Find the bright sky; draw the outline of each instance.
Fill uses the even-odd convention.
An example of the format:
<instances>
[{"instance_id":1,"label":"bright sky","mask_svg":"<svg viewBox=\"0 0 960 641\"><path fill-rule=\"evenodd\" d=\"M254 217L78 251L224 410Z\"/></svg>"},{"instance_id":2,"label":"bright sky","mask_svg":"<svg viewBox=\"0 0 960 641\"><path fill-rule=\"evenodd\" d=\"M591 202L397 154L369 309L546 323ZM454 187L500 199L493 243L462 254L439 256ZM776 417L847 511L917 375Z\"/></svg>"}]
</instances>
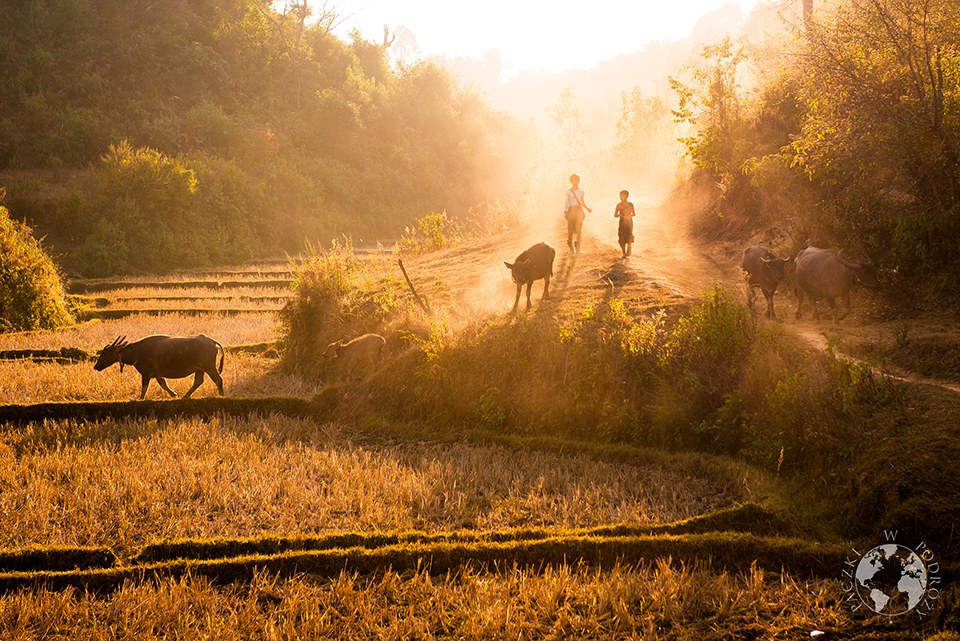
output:
<instances>
[{"instance_id":1,"label":"bright sky","mask_svg":"<svg viewBox=\"0 0 960 641\"><path fill-rule=\"evenodd\" d=\"M452 0L347 0L336 4L341 17L349 16L335 32L345 38L353 27L358 27L367 40L383 41L383 25L407 27L416 36L422 56L437 55L478 57L487 50L498 49L509 66L507 74L512 75L522 70L559 71L572 68L591 69L600 61L640 50L648 42L655 40L678 40L688 35L699 17L723 6L728 0L596 0L590 2L515 0L476 0L467 2ZM758 0L734 0L747 14Z\"/></svg>"}]
</instances>

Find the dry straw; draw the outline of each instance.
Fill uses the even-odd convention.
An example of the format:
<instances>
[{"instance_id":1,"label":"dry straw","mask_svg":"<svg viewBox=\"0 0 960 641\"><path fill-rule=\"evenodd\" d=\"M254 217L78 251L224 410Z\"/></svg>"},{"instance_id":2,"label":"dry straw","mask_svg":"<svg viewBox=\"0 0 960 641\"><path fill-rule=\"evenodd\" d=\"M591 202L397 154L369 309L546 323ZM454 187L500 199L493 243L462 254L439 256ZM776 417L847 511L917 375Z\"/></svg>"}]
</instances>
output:
<instances>
[{"instance_id":1,"label":"dry straw","mask_svg":"<svg viewBox=\"0 0 960 641\"><path fill-rule=\"evenodd\" d=\"M9 549L39 544L109 546L122 557L157 539L187 537L242 537L269 533L287 535L335 531L489 529L528 526L568 528L618 523L646 523L672 521L716 510L738 499L711 482L652 467L605 463L589 457L517 452L508 448L466 445L409 444L382 450L348 444L336 425L320 426L306 419L270 418L160 421L52 422L4 431L0 447L0 544Z\"/></svg>"}]
</instances>

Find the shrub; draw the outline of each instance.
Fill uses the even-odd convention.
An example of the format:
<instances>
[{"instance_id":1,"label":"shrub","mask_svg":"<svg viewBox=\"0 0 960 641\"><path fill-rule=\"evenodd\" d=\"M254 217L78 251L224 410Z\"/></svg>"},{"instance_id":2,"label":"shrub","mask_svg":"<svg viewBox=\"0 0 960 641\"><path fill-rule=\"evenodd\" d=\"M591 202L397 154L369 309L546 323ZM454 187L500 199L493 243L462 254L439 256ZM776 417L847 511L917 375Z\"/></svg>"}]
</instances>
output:
<instances>
[{"instance_id":1,"label":"shrub","mask_svg":"<svg viewBox=\"0 0 960 641\"><path fill-rule=\"evenodd\" d=\"M740 389L741 375L757 333L747 310L735 302L732 292L716 288L705 294L700 306L679 319L663 342L655 377L658 395L654 403L654 432L659 443L666 446L702 449L729 453L736 452L741 445L742 401Z\"/></svg>"},{"instance_id":2,"label":"shrub","mask_svg":"<svg viewBox=\"0 0 960 641\"><path fill-rule=\"evenodd\" d=\"M350 338L369 332L385 333L384 328L403 307L401 301L395 294L402 286L397 278L385 277L377 279L359 271L361 261L354 253L351 243L341 244L335 241L330 250L319 250L308 243L309 258L296 269L294 295L280 312L279 345L282 352L280 366L284 371L298 374L312 380L322 378L340 364L333 362L325 362L322 355L327 345L337 339Z\"/></svg>"},{"instance_id":3,"label":"shrub","mask_svg":"<svg viewBox=\"0 0 960 641\"><path fill-rule=\"evenodd\" d=\"M0 206L0 332L57 328L73 322L67 303L63 285L58 269L33 236L30 228L11 219L6 208Z\"/></svg>"},{"instance_id":4,"label":"shrub","mask_svg":"<svg viewBox=\"0 0 960 641\"><path fill-rule=\"evenodd\" d=\"M116 145L111 145L96 172L92 195L87 202L86 215L78 221L79 233L85 236L83 242L73 253L73 261L84 268L85 275L99 277L132 272L165 272L178 267L194 266L204 226L196 210L197 181L193 170L187 167L181 159L170 158L151 148L134 149L126 140Z\"/></svg>"},{"instance_id":5,"label":"shrub","mask_svg":"<svg viewBox=\"0 0 960 641\"><path fill-rule=\"evenodd\" d=\"M308 375L316 375L319 369L323 346L321 336L324 325L335 324L344 298L349 290L350 275L356 262L351 246L342 247L335 242L331 251L319 251L311 246L309 259L296 269L294 295L280 311L281 337L277 344L282 350L281 366L285 371Z\"/></svg>"},{"instance_id":6,"label":"shrub","mask_svg":"<svg viewBox=\"0 0 960 641\"><path fill-rule=\"evenodd\" d=\"M416 220L413 227L407 226L403 235L396 245L397 252L403 255L417 255L446 248L459 244L462 238L460 227L454 220L450 219L445 211L441 213L433 213Z\"/></svg>"}]
</instances>

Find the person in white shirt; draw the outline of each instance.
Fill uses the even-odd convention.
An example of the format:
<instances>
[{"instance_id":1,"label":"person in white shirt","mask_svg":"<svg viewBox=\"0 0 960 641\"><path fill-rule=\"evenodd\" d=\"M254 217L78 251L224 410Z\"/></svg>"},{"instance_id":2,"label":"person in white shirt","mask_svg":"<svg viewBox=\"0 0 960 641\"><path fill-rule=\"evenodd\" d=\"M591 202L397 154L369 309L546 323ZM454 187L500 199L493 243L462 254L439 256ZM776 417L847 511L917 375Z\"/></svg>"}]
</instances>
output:
<instances>
[{"instance_id":1,"label":"person in white shirt","mask_svg":"<svg viewBox=\"0 0 960 641\"><path fill-rule=\"evenodd\" d=\"M579 188L580 178L577 174L572 174L569 179L572 187L565 192L564 201L564 215L568 224L568 245L571 252L580 253L582 234L582 227L585 216L584 210L592 214L592 209L587 206L584 199L584 191Z\"/></svg>"}]
</instances>

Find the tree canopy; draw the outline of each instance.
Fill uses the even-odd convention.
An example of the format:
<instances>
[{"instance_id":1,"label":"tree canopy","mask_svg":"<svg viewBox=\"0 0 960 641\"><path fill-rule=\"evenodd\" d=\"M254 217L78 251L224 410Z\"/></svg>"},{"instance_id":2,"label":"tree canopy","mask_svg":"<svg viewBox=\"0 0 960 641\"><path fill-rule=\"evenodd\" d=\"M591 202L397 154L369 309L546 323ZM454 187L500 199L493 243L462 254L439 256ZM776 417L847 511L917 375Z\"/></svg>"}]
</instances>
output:
<instances>
[{"instance_id":1,"label":"tree canopy","mask_svg":"<svg viewBox=\"0 0 960 641\"><path fill-rule=\"evenodd\" d=\"M89 168L45 234L71 249L66 261L89 276L190 267L281 251L299 251L305 238L316 242L348 233L359 243L394 238L417 217L444 210L455 216L481 202L519 196L517 163L534 132L457 85L446 72L426 63L393 68L385 46L354 36L346 43L329 30L336 15L325 6L288 2L283 12L261 0L13 0L0 23L0 170Z\"/></svg>"},{"instance_id":2,"label":"tree canopy","mask_svg":"<svg viewBox=\"0 0 960 641\"><path fill-rule=\"evenodd\" d=\"M880 261L919 275L933 271L950 275L943 283L955 282L959 264L955 249L960 243L960 43L960 5L951 0L839 0L807 13L790 38L733 49L729 40L704 47L702 58L670 81L681 98L677 118L696 127L684 141L692 163L718 176L725 190L718 206L719 213L736 208L746 212L758 226L781 232L797 247L812 238L820 243L860 249ZM749 65L756 76L747 92L740 81Z\"/></svg>"}]
</instances>

